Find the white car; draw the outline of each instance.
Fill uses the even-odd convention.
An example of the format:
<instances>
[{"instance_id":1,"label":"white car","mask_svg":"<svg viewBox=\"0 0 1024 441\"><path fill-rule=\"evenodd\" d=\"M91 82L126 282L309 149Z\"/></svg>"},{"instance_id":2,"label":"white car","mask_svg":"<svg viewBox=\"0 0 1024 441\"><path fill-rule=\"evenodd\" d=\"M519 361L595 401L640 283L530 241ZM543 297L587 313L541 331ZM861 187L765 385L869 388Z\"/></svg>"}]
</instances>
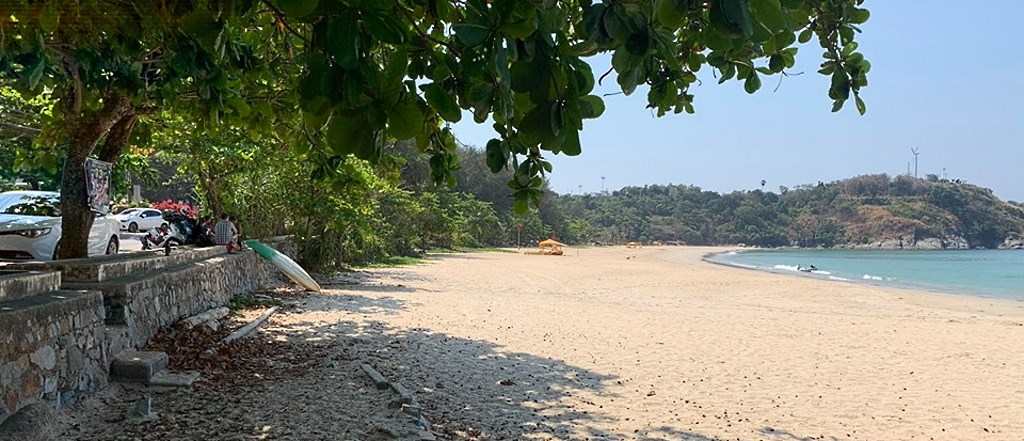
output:
<instances>
[{"instance_id":1,"label":"white car","mask_svg":"<svg viewBox=\"0 0 1024 441\"><path fill-rule=\"evenodd\" d=\"M163 214L160 210L149 208L128 208L114 216L120 223L122 230L126 230L133 233L157 228L168 223L163 219Z\"/></svg>"},{"instance_id":2,"label":"white car","mask_svg":"<svg viewBox=\"0 0 1024 441\"><path fill-rule=\"evenodd\" d=\"M61 233L60 194L55 192L27 191L0 192L0 259L37 260L54 260ZM96 216L89 236L88 251L89 256L110 255L118 253L120 244L118 237L120 223L110 215Z\"/></svg>"}]
</instances>

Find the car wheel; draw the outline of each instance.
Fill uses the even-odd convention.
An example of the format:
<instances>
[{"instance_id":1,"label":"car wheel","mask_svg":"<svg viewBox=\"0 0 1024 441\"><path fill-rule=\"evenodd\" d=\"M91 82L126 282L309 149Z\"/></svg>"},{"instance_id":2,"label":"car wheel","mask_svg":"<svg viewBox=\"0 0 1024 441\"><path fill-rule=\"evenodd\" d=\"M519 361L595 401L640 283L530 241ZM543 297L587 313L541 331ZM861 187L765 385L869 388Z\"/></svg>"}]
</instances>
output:
<instances>
[{"instance_id":1,"label":"car wheel","mask_svg":"<svg viewBox=\"0 0 1024 441\"><path fill-rule=\"evenodd\" d=\"M106 250L106 255L114 255L118 254L119 250L119 240L115 237L111 237Z\"/></svg>"},{"instance_id":2,"label":"car wheel","mask_svg":"<svg viewBox=\"0 0 1024 441\"><path fill-rule=\"evenodd\" d=\"M129 224L128 231L132 233L137 233L139 230L138 224L134 222L133 222Z\"/></svg>"},{"instance_id":3,"label":"car wheel","mask_svg":"<svg viewBox=\"0 0 1024 441\"><path fill-rule=\"evenodd\" d=\"M52 259L53 260L58 260L58 258L60 250L61 242L60 243L59 239L54 248Z\"/></svg>"}]
</instances>

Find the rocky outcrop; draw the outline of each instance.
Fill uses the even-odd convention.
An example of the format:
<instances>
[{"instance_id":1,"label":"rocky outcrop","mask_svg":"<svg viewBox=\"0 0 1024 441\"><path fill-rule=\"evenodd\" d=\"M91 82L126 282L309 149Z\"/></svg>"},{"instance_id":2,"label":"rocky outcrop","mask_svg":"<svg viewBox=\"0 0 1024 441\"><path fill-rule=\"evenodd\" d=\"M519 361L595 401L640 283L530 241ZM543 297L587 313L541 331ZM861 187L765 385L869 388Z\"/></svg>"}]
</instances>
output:
<instances>
[{"instance_id":1,"label":"rocky outcrop","mask_svg":"<svg viewBox=\"0 0 1024 441\"><path fill-rule=\"evenodd\" d=\"M1015 249L1019 250L1024 249L1024 237L1010 237L1005 240L999 247L999 249Z\"/></svg>"},{"instance_id":2,"label":"rocky outcrop","mask_svg":"<svg viewBox=\"0 0 1024 441\"><path fill-rule=\"evenodd\" d=\"M836 248L846 249L877 250L963 250L970 249L968 242L961 237L957 236L943 238L924 238L912 242L899 239L885 239L869 243L845 244L836 246Z\"/></svg>"}]
</instances>

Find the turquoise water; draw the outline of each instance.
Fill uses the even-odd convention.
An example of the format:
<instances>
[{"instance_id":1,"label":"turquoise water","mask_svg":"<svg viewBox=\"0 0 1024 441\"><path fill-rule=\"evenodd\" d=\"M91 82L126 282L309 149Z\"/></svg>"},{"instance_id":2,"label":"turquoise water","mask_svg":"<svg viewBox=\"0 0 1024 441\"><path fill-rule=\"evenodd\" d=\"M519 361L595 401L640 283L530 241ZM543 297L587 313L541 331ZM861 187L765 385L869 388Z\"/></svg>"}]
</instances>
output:
<instances>
[{"instance_id":1,"label":"turquoise water","mask_svg":"<svg viewBox=\"0 0 1024 441\"><path fill-rule=\"evenodd\" d=\"M894 286L1024 300L1024 251L1020 250L922 251L805 250L751 250L713 256L711 260L757 269L843 281L855 281ZM810 273L799 271L798 267L808 267L812 265L818 269Z\"/></svg>"}]
</instances>

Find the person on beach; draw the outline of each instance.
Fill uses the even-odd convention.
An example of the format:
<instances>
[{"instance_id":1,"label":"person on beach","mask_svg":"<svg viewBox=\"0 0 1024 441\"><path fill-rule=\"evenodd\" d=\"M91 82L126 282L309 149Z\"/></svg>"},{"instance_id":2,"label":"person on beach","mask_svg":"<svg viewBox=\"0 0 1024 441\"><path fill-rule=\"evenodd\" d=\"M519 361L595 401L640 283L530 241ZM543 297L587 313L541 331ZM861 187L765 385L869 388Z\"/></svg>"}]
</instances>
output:
<instances>
[{"instance_id":1,"label":"person on beach","mask_svg":"<svg viewBox=\"0 0 1024 441\"><path fill-rule=\"evenodd\" d=\"M234 253L240 250L238 229L227 214L222 214L221 219L214 225L214 243L217 245L224 245L227 249L228 253Z\"/></svg>"}]
</instances>

